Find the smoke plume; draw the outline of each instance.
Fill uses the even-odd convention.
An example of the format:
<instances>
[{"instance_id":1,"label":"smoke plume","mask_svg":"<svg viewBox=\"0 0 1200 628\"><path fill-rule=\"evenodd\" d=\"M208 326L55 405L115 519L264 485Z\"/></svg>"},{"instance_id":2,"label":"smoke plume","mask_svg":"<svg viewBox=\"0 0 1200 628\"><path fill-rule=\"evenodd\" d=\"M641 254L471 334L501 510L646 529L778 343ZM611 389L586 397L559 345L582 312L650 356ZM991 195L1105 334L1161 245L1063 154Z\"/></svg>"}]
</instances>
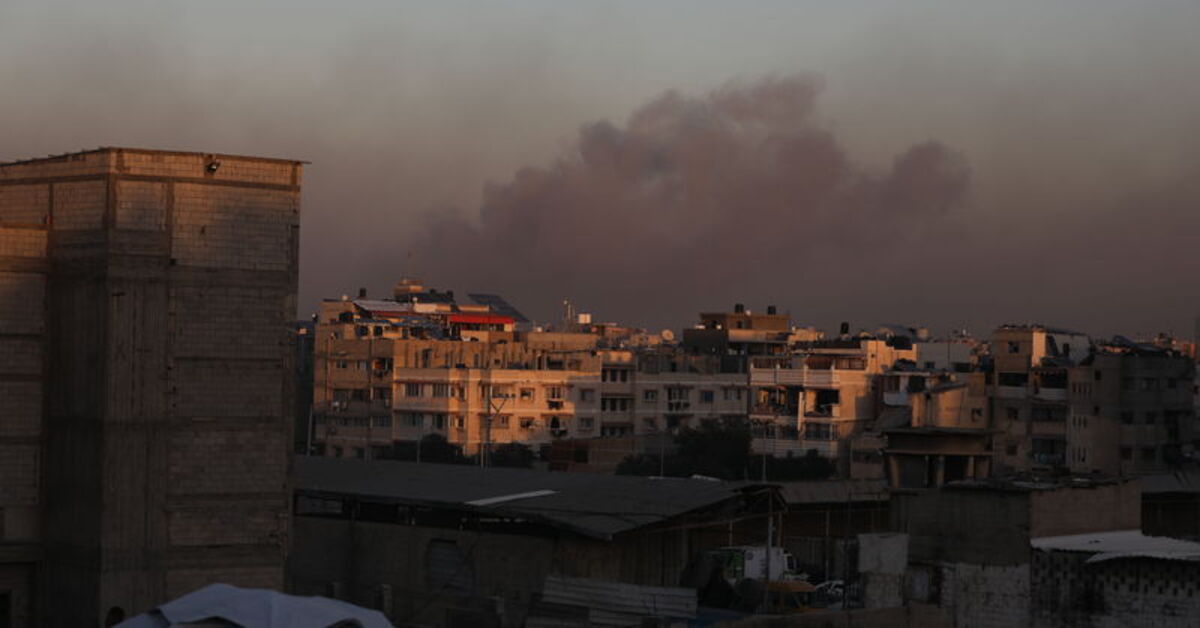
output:
<instances>
[{"instance_id":1,"label":"smoke plume","mask_svg":"<svg viewBox=\"0 0 1200 628\"><path fill-rule=\"evenodd\" d=\"M440 283L492 286L546 311L555 298L571 296L606 305L605 313L638 320L663 310L682 317L712 289L760 292L775 283L782 298L827 266L866 256L875 261L919 241L926 226L946 216L965 201L970 176L963 158L935 141L918 142L895 157L888 169L877 173L860 167L815 116L820 83L812 78L788 77L725 86L699 98L670 91L634 111L623 127L604 121L584 125L567 153L547 166L521 168L510 181L486 185L476 222L449 212L433 213L413 245L418 267ZM791 276L798 282L792 286L780 285L780 279Z\"/></svg>"}]
</instances>

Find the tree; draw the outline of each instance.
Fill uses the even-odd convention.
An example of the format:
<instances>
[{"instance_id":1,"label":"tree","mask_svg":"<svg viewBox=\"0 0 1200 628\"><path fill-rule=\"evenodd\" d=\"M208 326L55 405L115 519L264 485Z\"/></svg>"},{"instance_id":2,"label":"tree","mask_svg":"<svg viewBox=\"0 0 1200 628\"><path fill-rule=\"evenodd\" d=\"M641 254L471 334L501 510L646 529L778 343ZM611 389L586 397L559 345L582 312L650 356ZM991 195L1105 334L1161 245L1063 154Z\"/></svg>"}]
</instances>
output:
<instances>
[{"instance_id":1,"label":"tree","mask_svg":"<svg viewBox=\"0 0 1200 628\"><path fill-rule=\"evenodd\" d=\"M767 459L767 477L773 481L800 480L815 480L826 479L834 474L835 466L829 459L821 456L814 450L810 450L802 457L779 458L771 457Z\"/></svg>"},{"instance_id":2,"label":"tree","mask_svg":"<svg viewBox=\"0 0 1200 628\"><path fill-rule=\"evenodd\" d=\"M445 437L439 434L427 434L419 442L413 441L395 441L391 451L387 458L398 460L415 461L437 463L464 464L468 461L462 454L460 447L449 443Z\"/></svg>"},{"instance_id":3,"label":"tree","mask_svg":"<svg viewBox=\"0 0 1200 628\"><path fill-rule=\"evenodd\" d=\"M488 458L489 464L496 467L531 468L534 458L534 453L528 445L513 442L501 444L490 451Z\"/></svg>"}]
</instances>

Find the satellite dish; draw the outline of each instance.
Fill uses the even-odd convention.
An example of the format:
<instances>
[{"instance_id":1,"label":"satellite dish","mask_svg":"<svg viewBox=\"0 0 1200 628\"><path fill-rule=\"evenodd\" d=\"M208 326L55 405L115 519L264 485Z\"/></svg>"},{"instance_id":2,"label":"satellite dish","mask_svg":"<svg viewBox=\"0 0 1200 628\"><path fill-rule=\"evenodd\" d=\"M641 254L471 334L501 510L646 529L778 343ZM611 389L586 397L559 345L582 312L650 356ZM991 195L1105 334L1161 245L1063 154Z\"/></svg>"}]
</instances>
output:
<instances>
[{"instance_id":1,"label":"satellite dish","mask_svg":"<svg viewBox=\"0 0 1200 628\"><path fill-rule=\"evenodd\" d=\"M670 329L665 329L661 331L660 335L664 341L670 341L674 340L675 334Z\"/></svg>"}]
</instances>

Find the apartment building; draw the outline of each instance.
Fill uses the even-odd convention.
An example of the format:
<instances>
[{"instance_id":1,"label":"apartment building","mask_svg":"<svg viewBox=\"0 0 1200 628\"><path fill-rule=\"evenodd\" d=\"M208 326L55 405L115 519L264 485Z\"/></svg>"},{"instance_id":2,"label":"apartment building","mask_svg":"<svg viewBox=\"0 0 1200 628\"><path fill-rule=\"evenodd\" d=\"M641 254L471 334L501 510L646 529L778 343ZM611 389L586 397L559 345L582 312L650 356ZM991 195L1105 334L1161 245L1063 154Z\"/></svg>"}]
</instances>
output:
<instances>
[{"instance_id":1,"label":"apartment building","mask_svg":"<svg viewBox=\"0 0 1200 628\"><path fill-rule=\"evenodd\" d=\"M787 355L752 356L748 375L752 401L749 416L756 437L753 443L756 452L778 455L796 455L812 451L837 461L840 475L851 475L851 443L876 422L882 408L878 390L880 376L895 363L902 360L911 363L917 355L910 337L879 338L872 336L850 337L844 328L842 338L830 340L791 337L787 342ZM868 464L881 469L882 461L875 446L865 456L875 458Z\"/></svg>"},{"instance_id":2,"label":"apartment building","mask_svg":"<svg viewBox=\"0 0 1200 628\"><path fill-rule=\"evenodd\" d=\"M1193 394L1196 366L1192 358L1173 349L1150 344L1134 343L1119 337L1110 342L1098 343L1097 352L1069 371L1070 416L1067 425L1068 456L1066 466L1076 472L1098 472L1117 475L1162 473L1194 460L1198 436Z\"/></svg>"},{"instance_id":3,"label":"apartment building","mask_svg":"<svg viewBox=\"0 0 1200 628\"><path fill-rule=\"evenodd\" d=\"M471 456L503 443L520 443L536 447L564 439L611 438L659 435L709 420L744 419L747 407L746 376L734 368L724 373L721 356L697 354L681 346L659 341L653 342L612 325L572 324L569 332L516 330L519 314L495 297L468 304L455 299L453 293L427 290L416 280L403 280L389 299L347 298L323 302L314 337L314 399L311 435L314 450L334 457L387 458L396 442L419 442L425 435L439 434Z\"/></svg>"},{"instance_id":4,"label":"apartment building","mask_svg":"<svg viewBox=\"0 0 1200 628\"><path fill-rule=\"evenodd\" d=\"M1091 341L1087 334L1039 325L1004 325L994 331L990 340L992 375L988 383L992 406L993 427L999 431L994 444L997 468L1003 472L1061 468L1067 461L1067 421L1070 411L1068 396L1068 373L1070 368L1090 354Z\"/></svg>"}]
</instances>

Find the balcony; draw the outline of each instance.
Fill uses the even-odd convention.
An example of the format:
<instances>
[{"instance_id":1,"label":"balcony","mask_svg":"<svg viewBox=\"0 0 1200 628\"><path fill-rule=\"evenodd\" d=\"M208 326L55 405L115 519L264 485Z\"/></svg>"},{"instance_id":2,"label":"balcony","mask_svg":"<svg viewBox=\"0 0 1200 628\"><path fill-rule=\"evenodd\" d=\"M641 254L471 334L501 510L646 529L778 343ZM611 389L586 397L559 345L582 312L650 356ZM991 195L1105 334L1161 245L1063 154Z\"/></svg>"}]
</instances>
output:
<instances>
[{"instance_id":1,"label":"balcony","mask_svg":"<svg viewBox=\"0 0 1200 628\"><path fill-rule=\"evenodd\" d=\"M780 416L795 417L798 413L798 408L779 404L766 403L764 404L756 404L752 407L751 414L756 415L770 416L775 417Z\"/></svg>"},{"instance_id":2,"label":"balcony","mask_svg":"<svg viewBox=\"0 0 1200 628\"><path fill-rule=\"evenodd\" d=\"M682 401L668 401L666 413L690 413L690 402Z\"/></svg>"},{"instance_id":3,"label":"balcony","mask_svg":"<svg viewBox=\"0 0 1200 628\"><path fill-rule=\"evenodd\" d=\"M1051 388L1042 387L1035 388L1033 396L1037 399L1046 401L1063 402L1067 402L1067 390L1062 388Z\"/></svg>"},{"instance_id":4,"label":"balcony","mask_svg":"<svg viewBox=\"0 0 1200 628\"><path fill-rule=\"evenodd\" d=\"M840 404L829 404L831 405L822 406L810 410L806 410L804 414L805 418L840 418Z\"/></svg>"},{"instance_id":5,"label":"balcony","mask_svg":"<svg viewBox=\"0 0 1200 628\"><path fill-rule=\"evenodd\" d=\"M1022 399L1026 397L1027 393L1026 387L1022 386L995 386L994 393L997 398L1008 399Z\"/></svg>"}]
</instances>

